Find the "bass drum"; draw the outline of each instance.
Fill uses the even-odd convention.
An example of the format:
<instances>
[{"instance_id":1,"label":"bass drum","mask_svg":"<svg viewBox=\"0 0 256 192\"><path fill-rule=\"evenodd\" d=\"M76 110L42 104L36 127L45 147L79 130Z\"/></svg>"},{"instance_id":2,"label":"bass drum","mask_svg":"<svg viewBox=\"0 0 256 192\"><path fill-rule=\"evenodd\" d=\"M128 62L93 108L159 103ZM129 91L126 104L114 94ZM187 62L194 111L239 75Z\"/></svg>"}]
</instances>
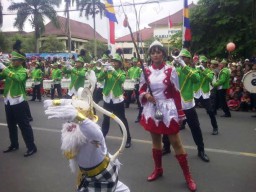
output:
<instances>
[{"instance_id":1,"label":"bass drum","mask_svg":"<svg viewBox=\"0 0 256 192\"><path fill-rule=\"evenodd\" d=\"M248 72L244 75L242 80L244 88L249 92L252 93L256 93L256 71L250 71Z\"/></svg>"}]
</instances>

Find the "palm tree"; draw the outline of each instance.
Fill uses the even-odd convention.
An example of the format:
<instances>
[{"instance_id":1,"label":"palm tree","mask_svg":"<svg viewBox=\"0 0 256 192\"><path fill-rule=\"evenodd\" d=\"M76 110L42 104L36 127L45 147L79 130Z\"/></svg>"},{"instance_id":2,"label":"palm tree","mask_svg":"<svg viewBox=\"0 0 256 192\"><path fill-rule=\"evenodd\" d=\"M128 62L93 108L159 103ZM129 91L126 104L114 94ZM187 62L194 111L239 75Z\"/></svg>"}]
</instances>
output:
<instances>
[{"instance_id":1,"label":"palm tree","mask_svg":"<svg viewBox=\"0 0 256 192\"><path fill-rule=\"evenodd\" d=\"M105 5L98 0L76 0L77 8L78 9L80 10L80 16L82 16L83 11L86 18L89 19L89 16L92 16L93 20L94 36L94 57L98 56L97 55L97 51L96 36L96 29L95 16L98 14L100 14L101 19L105 9Z\"/></svg>"},{"instance_id":2,"label":"palm tree","mask_svg":"<svg viewBox=\"0 0 256 192\"><path fill-rule=\"evenodd\" d=\"M66 25L66 30L68 33L68 48L70 54L71 52L71 38L70 23L70 19L69 8L71 7L71 3L73 5L75 0L64 0L65 2L65 15L67 16Z\"/></svg>"},{"instance_id":3,"label":"palm tree","mask_svg":"<svg viewBox=\"0 0 256 192\"><path fill-rule=\"evenodd\" d=\"M35 41L36 39L35 47L35 51L38 52L39 51L38 44L38 40L40 37L41 33L45 30L44 21L44 17L45 17L49 18L56 27L60 27L57 18L57 14L53 7L54 6L59 6L61 2L61 0L24 0L24 2L17 3L13 2L12 3L8 8L8 10L13 11L17 11L17 17L15 18L14 27L17 27L21 32L23 29L24 25L27 19L31 24L32 28L36 29L35 30Z\"/></svg>"}]
</instances>

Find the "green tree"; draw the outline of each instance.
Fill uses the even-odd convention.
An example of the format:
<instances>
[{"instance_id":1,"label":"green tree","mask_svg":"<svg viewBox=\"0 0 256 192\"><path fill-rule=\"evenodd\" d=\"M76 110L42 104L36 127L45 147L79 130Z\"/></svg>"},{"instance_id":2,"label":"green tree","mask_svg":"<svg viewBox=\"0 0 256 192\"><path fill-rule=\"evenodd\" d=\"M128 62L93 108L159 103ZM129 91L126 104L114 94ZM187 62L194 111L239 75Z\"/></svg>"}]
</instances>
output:
<instances>
[{"instance_id":1,"label":"green tree","mask_svg":"<svg viewBox=\"0 0 256 192\"><path fill-rule=\"evenodd\" d=\"M38 52L38 40L40 37L41 33L45 30L44 23L44 17L45 17L49 18L56 27L59 27L56 10L55 12L54 7L55 6L59 6L61 0L24 0L24 2L17 3L13 2L12 3L8 8L8 10L15 11L17 11L17 16L15 20L14 27L17 27L21 32L27 19L35 30L35 33L34 33L36 41L35 46L35 51Z\"/></svg>"},{"instance_id":2,"label":"green tree","mask_svg":"<svg viewBox=\"0 0 256 192\"><path fill-rule=\"evenodd\" d=\"M178 32L171 36L168 41L169 43L169 49L172 50L174 48L181 49L182 47L182 31L178 31Z\"/></svg>"},{"instance_id":3,"label":"green tree","mask_svg":"<svg viewBox=\"0 0 256 192\"><path fill-rule=\"evenodd\" d=\"M96 41L96 46L98 47L97 52L98 54L98 58L104 54L108 48L109 47L105 44L99 41ZM92 58L89 56L92 55L93 54L89 51L92 50L93 50L95 42L94 44L94 41L89 41L85 44L84 48L88 51L88 57L89 55L88 60L85 62L90 62Z\"/></svg>"},{"instance_id":4,"label":"green tree","mask_svg":"<svg viewBox=\"0 0 256 192\"><path fill-rule=\"evenodd\" d=\"M62 42L58 40L56 36L49 36L43 41L42 42L42 46L40 48L40 52L63 52L65 50L65 46Z\"/></svg>"},{"instance_id":5,"label":"green tree","mask_svg":"<svg viewBox=\"0 0 256 192\"><path fill-rule=\"evenodd\" d=\"M7 53L9 52L10 43L6 37L1 31L0 33L0 48L2 52Z\"/></svg>"},{"instance_id":6,"label":"green tree","mask_svg":"<svg viewBox=\"0 0 256 192\"><path fill-rule=\"evenodd\" d=\"M198 6L194 7L190 12L192 35L192 45L191 49L196 52L200 54L205 54L211 57L228 57L228 53L226 49L226 44L231 41L235 43L237 48L232 54L233 56L242 57L250 57L254 53L256 45L256 40L255 1L247 0L239 1L241 0L231 0L227 1L223 0L201 0L198 2Z\"/></svg>"},{"instance_id":7,"label":"green tree","mask_svg":"<svg viewBox=\"0 0 256 192\"><path fill-rule=\"evenodd\" d=\"M26 35L16 34L13 36L11 36L7 38L8 44L8 52L11 52L12 50L12 45L17 41L15 40L20 40L22 42L22 46L21 51L25 53L29 53L34 52L34 48L33 47L35 43L35 39L33 35Z\"/></svg>"},{"instance_id":8,"label":"green tree","mask_svg":"<svg viewBox=\"0 0 256 192\"><path fill-rule=\"evenodd\" d=\"M94 36L94 55L97 56L97 51L96 34L96 27L95 18L97 14L100 14L101 19L105 9L105 5L98 0L76 0L77 7L80 11L80 15L81 17L83 13L83 11L86 18L89 19L89 16L92 16L93 20Z\"/></svg>"}]
</instances>

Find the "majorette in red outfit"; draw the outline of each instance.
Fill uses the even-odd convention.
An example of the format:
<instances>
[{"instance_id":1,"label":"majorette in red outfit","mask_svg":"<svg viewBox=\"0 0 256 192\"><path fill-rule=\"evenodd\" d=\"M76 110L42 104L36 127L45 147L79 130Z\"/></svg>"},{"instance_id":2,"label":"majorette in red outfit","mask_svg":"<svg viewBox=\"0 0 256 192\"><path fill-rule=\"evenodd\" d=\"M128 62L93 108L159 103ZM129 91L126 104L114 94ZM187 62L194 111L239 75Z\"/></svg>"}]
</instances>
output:
<instances>
[{"instance_id":1,"label":"majorette in red outfit","mask_svg":"<svg viewBox=\"0 0 256 192\"><path fill-rule=\"evenodd\" d=\"M162 160L162 146L161 139L163 133L167 135L174 149L178 161L182 169L188 188L192 191L196 191L196 185L191 176L187 159L187 154L182 144L179 134L179 124L185 119L185 115L182 110L181 99L179 88L178 76L174 67L166 65L164 59L166 57L166 53L162 44L158 41L154 41L149 48L149 53L151 61L151 65L144 70L148 80L148 84L146 83L144 75L142 73L140 80L140 100L143 107L142 117L140 123L144 128L146 130L150 132L152 139L152 154L155 167L153 172L147 178L148 181L153 181L163 175ZM150 85L152 93L148 90Z\"/></svg>"}]
</instances>

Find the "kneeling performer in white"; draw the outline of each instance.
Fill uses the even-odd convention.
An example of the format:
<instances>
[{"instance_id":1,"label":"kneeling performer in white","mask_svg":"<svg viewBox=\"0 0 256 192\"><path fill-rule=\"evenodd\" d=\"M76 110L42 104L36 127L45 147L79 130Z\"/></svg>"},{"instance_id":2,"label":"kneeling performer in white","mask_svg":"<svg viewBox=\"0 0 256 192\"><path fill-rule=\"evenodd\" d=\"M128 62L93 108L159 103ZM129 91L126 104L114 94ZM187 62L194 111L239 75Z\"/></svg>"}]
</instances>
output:
<instances>
[{"instance_id":1,"label":"kneeling performer in white","mask_svg":"<svg viewBox=\"0 0 256 192\"><path fill-rule=\"evenodd\" d=\"M127 137L127 134L123 134L123 140L120 148L113 156L108 153L107 147L100 126L96 123L97 119L93 112L93 107L94 107L101 112L112 117L117 123L121 122L122 123L120 119L116 119L117 117L102 108L92 101L91 92L86 88L79 88L78 93L78 97L74 97L71 99L47 100L44 102L45 114L48 115L48 119L55 118L61 118L69 122L64 123L62 130L62 143L61 148L63 151L65 156L69 159L72 172L76 172L76 167L79 167L79 171L77 181L77 192L130 192L129 188L118 179L118 174L120 166L120 163L116 157L123 151ZM120 125L124 129L123 132L126 130L124 126Z\"/></svg>"}]
</instances>

